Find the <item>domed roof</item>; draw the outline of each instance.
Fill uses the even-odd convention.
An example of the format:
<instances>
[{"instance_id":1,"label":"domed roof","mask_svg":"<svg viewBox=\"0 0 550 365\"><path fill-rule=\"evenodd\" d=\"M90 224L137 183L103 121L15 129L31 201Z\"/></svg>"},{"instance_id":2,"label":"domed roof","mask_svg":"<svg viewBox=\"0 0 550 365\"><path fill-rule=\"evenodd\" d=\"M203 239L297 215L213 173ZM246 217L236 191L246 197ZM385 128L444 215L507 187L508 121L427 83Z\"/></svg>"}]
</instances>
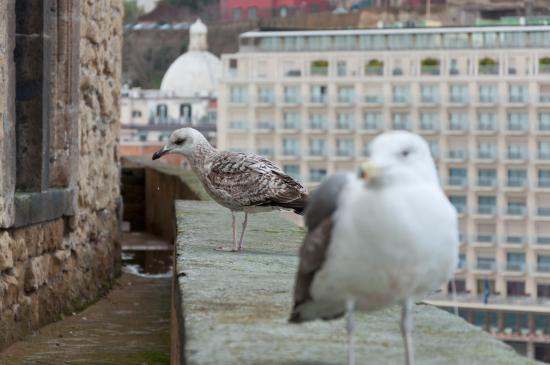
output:
<instances>
[{"instance_id":1,"label":"domed roof","mask_svg":"<svg viewBox=\"0 0 550 365\"><path fill-rule=\"evenodd\" d=\"M190 38L188 51L177 58L170 66L164 75L162 80L160 89L171 94L184 97L205 96L216 96L218 84L221 76L222 64L219 58L207 51L207 44L206 40L207 32L207 28L199 18L190 28Z\"/></svg>"}]
</instances>

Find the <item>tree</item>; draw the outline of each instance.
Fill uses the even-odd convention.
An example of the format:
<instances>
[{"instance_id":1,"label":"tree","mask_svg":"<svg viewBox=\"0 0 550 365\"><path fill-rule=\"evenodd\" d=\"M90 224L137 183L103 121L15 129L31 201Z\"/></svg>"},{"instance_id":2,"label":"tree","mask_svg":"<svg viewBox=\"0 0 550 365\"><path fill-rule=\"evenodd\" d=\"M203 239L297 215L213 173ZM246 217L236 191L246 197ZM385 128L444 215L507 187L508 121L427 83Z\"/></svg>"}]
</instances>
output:
<instances>
[{"instance_id":1,"label":"tree","mask_svg":"<svg viewBox=\"0 0 550 365\"><path fill-rule=\"evenodd\" d=\"M131 24L136 23L138 18L143 14L143 9L137 5L137 0L124 0L123 7L124 5L124 24Z\"/></svg>"}]
</instances>

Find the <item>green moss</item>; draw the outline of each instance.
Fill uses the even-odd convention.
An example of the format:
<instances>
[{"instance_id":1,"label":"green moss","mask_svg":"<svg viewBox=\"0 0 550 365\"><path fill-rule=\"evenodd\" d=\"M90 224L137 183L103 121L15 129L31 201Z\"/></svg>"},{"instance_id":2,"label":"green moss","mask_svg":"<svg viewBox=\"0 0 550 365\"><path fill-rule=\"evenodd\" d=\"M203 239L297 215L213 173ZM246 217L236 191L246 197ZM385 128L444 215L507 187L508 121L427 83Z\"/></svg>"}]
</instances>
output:
<instances>
[{"instance_id":1,"label":"green moss","mask_svg":"<svg viewBox=\"0 0 550 365\"><path fill-rule=\"evenodd\" d=\"M141 364L154 365L170 365L170 357L168 353L155 351L146 352L130 355L127 359L138 362Z\"/></svg>"}]
</instances>

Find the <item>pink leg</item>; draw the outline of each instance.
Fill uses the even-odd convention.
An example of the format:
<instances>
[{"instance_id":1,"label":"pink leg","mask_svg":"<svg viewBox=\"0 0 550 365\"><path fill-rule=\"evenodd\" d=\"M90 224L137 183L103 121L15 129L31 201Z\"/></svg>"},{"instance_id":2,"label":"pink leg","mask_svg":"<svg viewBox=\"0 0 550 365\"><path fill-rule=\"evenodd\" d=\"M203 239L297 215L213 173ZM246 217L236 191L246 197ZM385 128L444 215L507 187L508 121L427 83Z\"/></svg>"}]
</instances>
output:
<instances>
[{"instance_id":1,"label":"pink leg","mask_svg":"<svg viewBox=\"0 0 550 365\"><path fill-rule=\"evenodd\" d=\"M238 248L236 240L236 219L235 215L233 211L231 211L232 217L232 221L233 241L233 247L228 247L220 246L215 249L216 250L221 251L234 252L238 251Z\"/></svg>"},{"instance_id":2,"label":"pink leg","mask_svg":"<svg viewBox=\"0 0 550 365\"><path fill-rule=\"evenodd\" d=\"M239 252L241 249L242 251L243 245L243 243L245 232L247 225L247 219L248 213L245 212L244 219L242 226L242 230L238 247Z\"/></svg>"}]
</instances>

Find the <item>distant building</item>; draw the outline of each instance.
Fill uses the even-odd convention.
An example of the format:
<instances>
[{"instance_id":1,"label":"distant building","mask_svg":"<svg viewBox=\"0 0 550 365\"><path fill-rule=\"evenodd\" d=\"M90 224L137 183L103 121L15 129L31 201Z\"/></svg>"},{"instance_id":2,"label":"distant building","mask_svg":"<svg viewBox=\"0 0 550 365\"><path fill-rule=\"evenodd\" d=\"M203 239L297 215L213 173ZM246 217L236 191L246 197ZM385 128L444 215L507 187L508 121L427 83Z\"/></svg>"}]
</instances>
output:
<instances>
[{"instance_id":1,"label":"distant building","mask_svg":"<svg viewBox=\"0 0 550 365\"><path fill-rule=\"evenodd\" d=\"M223 20L240 20L275 17L284 17L292 15L313 13L330 10L330 4L329 0L242 0L220 0L220 10Z\"/></svg>"},{"instance_id":2,"label":"distant building","mask_svg":"<svg viewBox=\"0 0 550 365\"><path fill-rule=\"evenodd\" d=\"M122 127L121 134L121 152L122 156L149 155L166 142L171 132L176 129L187 126L191 126L202 131L208 139L214 142L215 138L217 111L217 90L221 72L221 60L207 50L207 27L198 19L190 28L190 40L188 51L177 58L167 70L162 80L160 90L143 90L139 88L126 88L122 89L121 112ZM168 160L176 164L181 162L181 158L173 158Z\"/></svg>"},{"instance_id":3,"label":"distant building","mask_svg":"<svg viewBox=\"0 0 550 365\"><path fill-rule=\"evenodd\" d=\"M222 56L223 74L219 93L218 148L262 154L278 163L286 172L310 185L316 184L329 174L342 170L353 170L366 157L366 146L378 134L386 130L403 129L419 133L428 141L438 167L443 187L460 214L461 249L456 279L460 313L466 319L514 345L517 350L537 359L549 359L550 334L550 26L503 26L497 27L378 29L358 30L264 32L248 32L241 35L239 52ZM450 297L447 288L433 302L445 308L451 307ZM488 305L482 303L487 295Z\"/></svg>"}]
</instances>

